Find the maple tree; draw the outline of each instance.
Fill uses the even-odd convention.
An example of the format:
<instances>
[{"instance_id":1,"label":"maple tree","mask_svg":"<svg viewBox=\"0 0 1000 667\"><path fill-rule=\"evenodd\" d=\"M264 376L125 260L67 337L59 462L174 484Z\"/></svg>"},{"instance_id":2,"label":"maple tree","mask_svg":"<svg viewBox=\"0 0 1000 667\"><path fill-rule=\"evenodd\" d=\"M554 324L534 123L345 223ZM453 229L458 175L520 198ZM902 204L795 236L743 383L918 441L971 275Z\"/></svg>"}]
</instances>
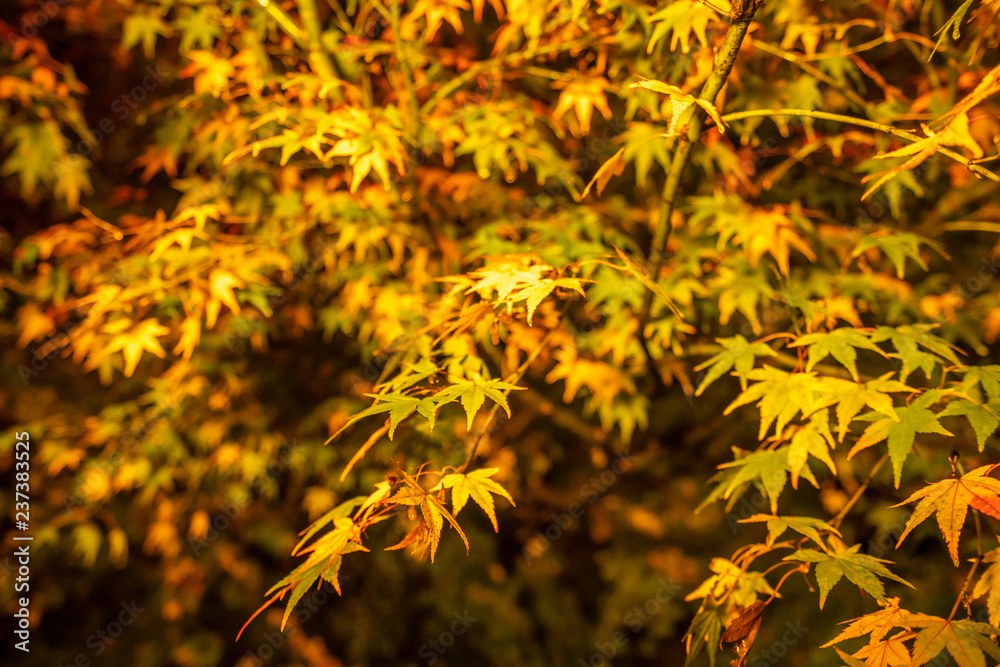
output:
<instances>
[{"instance_id":1,"label":"maple tree","mask_svg":"<svg viewBox=\"0 0 1000 667\"><path fill-rule=\"evenodd\" d=\"M380 664L690 664L925 665L948 659L968 667L1000 661L1000 482L996 432L1000 425L1000 242L1000 4L995 0L762 1L524 0L54 0L38 8L26 1L0 24L0 171L5 205L1 273L0 475L14 475L14 433L32 433L32 531L39 577L31 582L39 664L70 664L99 655L91 640L119 599L140 599L134 630L96 646L123 664ZM454 617L483 617L461 641ZM811 629L788 640L788 618ZM14 586L3 586L0 601L14 607Z\"/></svg>"}]
</instances>

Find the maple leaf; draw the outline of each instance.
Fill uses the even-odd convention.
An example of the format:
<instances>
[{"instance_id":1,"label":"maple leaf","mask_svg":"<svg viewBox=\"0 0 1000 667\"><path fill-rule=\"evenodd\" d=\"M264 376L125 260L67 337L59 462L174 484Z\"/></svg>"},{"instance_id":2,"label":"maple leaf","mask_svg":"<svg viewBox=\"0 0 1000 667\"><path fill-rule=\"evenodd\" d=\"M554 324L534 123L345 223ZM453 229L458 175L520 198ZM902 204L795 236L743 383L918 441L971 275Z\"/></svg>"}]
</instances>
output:
<instances>
[{"instance_id":1,"label":"maple leaf","mask_svg":"<svg viewBox=\"0 0 1000 667\"><path fill-rule=\"evenodd\" d=\"M707 650L709 658L710 667L714 667L726 616L726 607L717 603L713 597L705 597L689 628L684 637L686 651L687 655L684 667L690 666L703 649Z\"/></svg>"},{"instance_id":2,"label":"maple leaf","mask_svg":"<svg viewBox=\"0 0 1000 667\"><path fill-rule=\"evenodd\" d=\"M453 516L434 495L423 489L415 479L400 468L399 473L407 486L388 500L393 503L408 505L418 505L427 531L426 539L429 543L430 556L433 563L440 540L445 519L454 527L461 537L468 551L469 547L468 538Z\"/></svg>"},{"instance_id":3,"label":"maple leaf","mask_svg":"<svg viewBox=\"0 0 1000 667\"><path fill-rule=\"evenodd\" d=\"M748 518L740 520L740 523L755 523L766 522L768 533L766 540L767 546L773 546L777 538L790 529L811 539L826 551L827 548L819 531L831 533L839 537L841 535L839 531L824 521L813 517L783 516L757 514Z\"/></svg>"},{"instance_id":4,"label":"maple leaf","mask_svg":"<svg viewBox=\"0 0 1000 667\"><path fill-rule=\"evenodd\" d=\"M796 490L800 472L807 463L808 456L812 455L824 463L835 476L836 469L828 451L835 447L835 442L829 428L829 417L827 409L822 409L813 414L808 424L798 429L793 435L788 448L788 462L792 485Z\"/></svg>"},{"instance_id":5,"label":"maple leaf","mask_svg":"<svg viewBox=\"0 0 1000 667\"><path fill-rule=\"evenodd\" d=\"M733 604L749 606L758 599L758 594L772 595L776 592L767 582L762 573L753 571L745 571L727 559L719 558L713 558L709 564L709 568L714 574L704 581L693 591L685 597L685 601L690 601L701 598L713 598L717 600L727 598Z\"/></svg>"},{"instance_id":6,"label":"maple leaf","mask_svg":"<svg viewBox=\"0 0 1000 667\"><path fill-rule=\"evenodd\" d=\"M905 631L901 631L891 637L869 644L853 654L855 658L862 658L866 661L862 664L872 667L885 667L906 666L910 665L912 660L909 649L904 642L911 640L915 637L916 633Z\"/></svg>"},{"instance_id":7,"label":"maple leaf","mask_svg":"<svg viewBox=\"0 0 1000 667\"><path fill-rule=\"evenodd\" d=\"M268 590L268 595L275 594L250 617L237 636L238 638L253 619L276 600L290 592L290 597L285 610L280 628L283 629L295 606L307 590L321 577L331 582L340 594L339 582L337 579L342 555L356 551L369 551L360 542L361 538L360 527L346 515L360 499L356 498L337 507L315 523L313 527L293 551L293 555L300 553L311 553L305 561ZM305 542L332 520L334 528L315 542L304 548Z\"/></svg>"},{"instance_id":8,"label":"maple leaf","mask_svg":"<svg viewBox=\"0 0 1000 667\"><path fill-rule=\"evenodd\" d=\"M474 417L482 406L487 396L502 407L509 418L511 414L506 396L501 391L521 390L525 388L496 379L485 381L476 373L472 379L466 379L458 380L450 386L438 392L431 398L437 407L459 399L467 416L467 428L471 431Z\"/></svg>"},{"instance_id":9,"label":"maple leaf","mask_svg":"<svg viewBox=\"0 0 1000 667\"><path fill-rule=\"evenodd\" d=\"M533 314L542 300L557 288L572 289L585 296L580 279L570 278L559 278L555 279L542 279L536 284L523 287L509 296L510 302L515 303L525 299L527 310L527 324L531 326Z\"/></svg>"},{"instance_id":10,"label":"maple leaf","mask_svg":"<svg viewBox=\"0 0 1000 667\"><path fill-rule=\"evenodd\" d=\"M206 304L206 324L208 328L214 327L222 304L226 305L233 313L238 315L242 312L240 306L235 296L234 288L242 288L246 285L242 280L231 273L221 269L214 269L209 276L209 285L211 297Z\"/></svg>"},{"instance_id":11,"label":"maple leaf","mask_svg":"<svg viewBox=\"0 0 1000 667\"><path fill-rule=\"evenodd\" d=\"M559 119L571 108L575 109L576 116L580 124L580 136L584 135L590 132L590 124L594 108L598 109L606 119L610 119L612 115L604 90L608 82L602 77L588 77L580 76L568 82L556 81L552 84L554 88L563 88L555 108L552 112L551 117L554 121Z\"/></svg>"},{"instance_id":12,"label":"maple leaf","mask_svg":"<svg viewBox=\"0 0 1000 667\"><path fill-rule=\"evenodd\" d=\"M424 39L429 42L433 40L442 23L448 23L459 34L464 33L464 27L459 10L468 11L472 6L465 0L419 0L407 14L401 27L401 35L406 39L411 40L416 38L411 24L420 16L424 17L426 24Z\"/></svg>"},{"instance_id":13,"label":"maple leaf","mask_svg":"<svg viewBox=\"0 0 1000 667\"><path fill-rule=\"evenodd\" d=\"M231 61L224 57L219 57L210 51L190 51L187 55L193 61L190 65L182 70L180 74L184 77L194 77L194 93L209 93L218 98L228 87L230 80L236 73L235 67Z\"/></svg>"},{"instance_id":14,"label":"maple leaf","mask_svg":"<svg viewBox=\"0 0 1000 667\"><path fill-rule=\"evenodd\" d=\"M899 607L899 597L892 597L880 602L881 610L844 622L848 625L837 637L823 645L823 649L846 640L870 634L869 644L881 641L894 628L911 629L907 619L916 616L910 612Z\"/></svg>"},{"instance_id":15,"label":"maple leaf","mask_svg":"<svg viewBox=\"0 0 1000 667\"><path fill-rule=\"evenodd\" d=\"M496 532L498 532L498 526L494 508L494 502L491 494L496 494L505 498L514 506L514 501L503 487L489 478L498 472L498 468L482 468L467 474L456 473L444 476L440 483L441 488L452 488L452 504L453 514L457 516L470 497L484 510L489 517Z\"/></svg>"},{"instance_id":16,"label":"maple leaf","mask_svg":"<svg viewBox=\"0 0 1000 667\"><path fill-rule=\"evenodd\" d=\"M131 377L144 352L147 351L160 358L165 357L165 353L157 338L171 333L168 328L161 326L156 319L150 318L134 325L127 319L117 320L105 326L103 331L113 334L111 342L103 349L103 357L121 349L126 363L124 371L125 377Z\"/></svg>"},{"instance_id":17,"label":"maple leaf","mask_svg":"<svg viewBox=\"0 0 1000 667\"><path fill-rule=\"evenodd\" d=\"M958 399L949 403L937 416L947 416L962 415L966 417L976 434L979 452L983 451L987 439L1000 425L1000 415L997 411L1000 407L1000 403L993 403L989 405L983 405L964 397L959 397Z\"/></svg>"},{"instance_id":18,"label":"maple leaf","mask_svg":"<svg viewBox=\"0 0 1000 667\"><path fill-rule=\"evenodd\" d=\"M17 321L21 332L16 343L17 347L24 348L30 343L55 332L56 328L53 319L35 303L29 303L17 310Z\"/></svg>"},{"instance_id":19,"label":"maple leaf","mask_svg":"<svg viewBox=\"0 0 1000 667\"><path fill-rule=\"evenodd\" d=\"M182 354L182 358L186 360L190 359L201 338L201 321L199 317L193 316L188 316L180 323L181 338L172 350L173 354Z\"/></svg>"},{"instance_id":20,"label":"maple leaf","mask_svg":"<svg viewBox=\"0 0 1000 667\"><path fill-rule=\"evenodd\" d=\"M894 421L899 421L899 417L894 407L892 398L887 394L902 392L916 393L917 390L898 381L888 379L895 373L889 372L876 379L860 384L837 378L825 378L823 393L836 402L836 413L838 421L838 440L842 442L850 424L863 407L867 406L872 410L887 416Z\"/></svg>"},{"instance_id":21,"label":"maple leaf","mask_svg":"<svg viewBox=\"0 0 1000 667\"><path fill-rule=\"evenodd\" d=\"M789 467L787 446L776 449L759 451L743 456L738 456L735 460L719 466L720 471L709 480L717 483L715 487L698 507L696 512L719 498L728 499L740 496L750 483L757 485L769 499L772 513L777 511L777 501L787 482ZM803 467L799 474L815 486L819 486L809 467Z\"/></svg>"},{"instance_id":22,"label":"maple leaf","mask_svg":"<svg viewBox=\"0 0 1000 667\"><path fill-rule=\"evenodd\" d=\"M820 332L808 334L800 337L794 342L789 344L789 347L809 346L808 358L806 370L810 372L816 364L827 356L831 355L846 368L850 371L851 375L855 382L859 381L856 364L857 354L855 349L863 349L875 352L884 357L888 356L881 349L869 340L869 334L861 330L850 328L840 328L829 332Z\"/></svg>"},{"instance_id":23,"label":"maple leaf","mask_svg":"<svg viewBox=\"0 0 1000 667\"><path fill-rule=\"evenodd\" d=\"M985 391L990 403L1000 402L1000 365L983 365L981 366L972 366L956 369L956 372L964 374L962 385L963 392L981 402L977 387Z\"/></svg>"},{"instance_id":24,"label":"maple leaf","mask_svg":"<svg viewBox=\"0 0 1000 667\"><path fill-rule=\"evenodd\" d=\"M678 0L667 5L662 9L649 17L649 22L655 25L648 42L646 52L651 54L657 42L669 33L673 33L669 49L674 52L679 44L683 53L688 53L690 49L690 41L692 32L696 37L698 41L704 48L707 44L707 31L709 23L717 20L717 15L713 10L693 0Z\"/></svg>"},{"instance_id":25,"label":"maple leaf","mask_svg":"<svg viewBox=\"0 0 1000 667\"><path fill-rule=\"evenodd\" d=\"M813 373L790 373L771 366L751 370L746 377L756 382L726 408L724 414L728 415L738 407L757 400L761 415L758 440L763 440L772 423L776 422L776 433L780 433L794 416L800 412L806 416L817 410L830 405L834 400L822 395L821 391L823 384Z\"/></svg>"},{"instance_id":26,"label":"maple leaf","mask_svg":"<svg viewBox=\"0 0 1000 667\"><path fill-rule=\"evenodd\" d=\"M859 452L884 440L887 440L888 452L893 465L895 488L899 487L903 464L911 449L918 433L932 433L951 436L952 434L941 425L936 414L928 408L940 399L940 394L936 391L928 391L913 401L909 406L896 408L898 420L873 412L866 413L859 418L872 421L848 454L848 460Z\"/></svg>"},{"instance_id":27,"label":"maple leaf","mask_svg":"<svg viewBox=\"0 0 1000 667\"><path fill-rule=\"evenodd\" d=\"M996 626L1000 626L1000 547L989 552L984 557L982 561L992 563L981 575L971 595L971 599L977 599L981 597L986 597L990 623Z\"/></svg>"},{"instance_id":28,"label":"maple leaf","mask_svg":"<svg viewBox=\"0 0 1000 667\"><path fill-rule=\"evenodd\" d=\"M695 367L696 372L709 368L694 394L699 397L709 385L731 369L740 381L741 388L745 391L747 387L748 376L753 367L757 357L768 356L776 356L776 352L764 343L757 342L751 343L741 335L729 338L717 338L716 341L725 349L701 364Z\"/></svg>"},{"instance_id":29,"label":"maple leaf","mask_svg":"<svg viewBox=\"0 0 1000 667\"><path fill-rule=\"evenodd\" d=\"M626 164L623 158L625 148L618 150L615 154L601 165L583 191L578 199L583 200L589 192L592 186L596 183L596 191L599 197L603 190L612 177L617 175L621 175L625 168Z\"/></svg>"},{"instance_id":30,"label":"maple leaf","mask_svg":"<svg viewBox=\"0 0 1000 667\"><path fill-rule=\"evenodd\" d=\"M121 48L128 50L142 43L143 53L147 60L153 60L155 55L154 50L158 35L165 36L170 34L170 28L163 22L158 14L150 13L132 13L123 22Z\"/></svg>"},{"instance_id":31,"label":"maple leaf","mask_svg":"<svg viewBox=\"0 0 1000 667\"><path fill-rule=\"evenodd\" d=\"M790 269L790 249L795 248L812 262L816 262L816 255L810 246L803 238L798 227L809 227L809 221L798 212L798 207L788 207L774 206L766 208L752 206L736 197L718 195L711 197L698 198L698 220L712 220L711 228L718 234L717 248L722 251L730 241L741 246L746 254L752 267L756 267L764 254L770 254L776 263L782 275L788 276Z\"/></svg>"},{"instance_id":32,"label":"maple leaf","mask_svg":"<svg viewBox=\"0 0 1000 667\"><path fill-rule=\"evenodd\" d=\"M328 444L350 426L365 417L388 412L390 428L388 433L390 440L392 440L396 426L404 419L416 411L429 420L433 429L436 414L438 407L431 398L420 398L399 394L364 394L368 397L377 399L381 401L353 416L334 433L327 440L324 444Z\"/></svg>"},{"instance_id":33,"label":"maple leaf","mask_svg":"<svg viewBox=\"0 0 1000 667\"><path fill-rule=\"evenodd\" d=\"M924 271L928 270L928 266L920 255L920 245L925 245L935 250L945 258L949 258L941 245L935 242L912 233L895 230L879 230L862 237L851 255L852 259L858 257L872 249L876 249L889 258L896 268L897 277L903 280L905 272L905 262L908 257L916 262Z\"/></svg>"},{"instance_id":34,"label":"maple leaf","mask_svg":"<svg viewBox=\"0 0 1000 667\"><path fill-rule=\"evenodd\" d=\"M889 356L902 360L901 380L905 382L914 369L920 368L929 380L936 365L942 365L942 361L947 361L955 366L963 366L955 352L956 348L947 341L930 333L938 325L932 324L923 324L919 325L906 325L898 327L878 326L871 337L872 342L890 341L898 353ZM924 352L918 348L923 348L931 352Z\"/></svg>"},{"instance_id":35,"label":"maple leaf","mask_svg":"<svg viewBox=\"0 0 1000 667\"><path fill-rule=\"evenodd\" d=\"M723 134L727 126L712 103L686 93L678 87L655 80L642 80L628 86L629 89L638 87L654 91L669 96L674 106L671 117L668 131L665 136L674 136L678 135L677 126L684 111L693 104L701 107L713 119L719 132Z\"/></svg>"},{"instance_id":36,"label":"maple leaf","mask_svg":"<svg viewBox=\"0 0 1000 667\"><path fill-rule=\"evenodd\" d=\"M737 653L738 658L731 663L732 667L745 667L748 654L757 636L762 620L762 613L766 604L763 600L758 600L748 607L742 608L726 629L720 639L721 642L734 644L733 650Z\"/></svg>"},{"instance_id":37,"label":"maple leaf","mask_svg":"<svg viewBox=\"0 0 1000 667\"><path fill-rule=\"evenodd\" d=\"M863 201L882 185L900 173L914 169L934 154L943 146L960 146L968 149L974 158L981 158L984 154L982 147L973 139L969 132L969 119L966 113L963 111L951 116L943 128L935 132L925 125L922 126L926 137L894 151L877 155L877 159L908 157L910 158L879 176L875 183L860 197Z\"/></svg>"},{"instance_id":38,"label":"maple leaf","mask_svg":"<svg viewBox=\"0 0 1000 667\"><path fill-rule=\"evenodd\" d=\"M885 602L884 588L879 577L893 580L913 588L911 584L890 572L883 564L892 562L864 554L858 553L861 545L857 544L838 553L825 553L810 549L798 550L783 560L816 563L816 577L820 590L820 600L819 605L822 610L829 591L845 576L853 583L880 602Z\"/></svg>"},{"instance_id":39,"label":"maple leaf","mask_svg":"<svg viewBox=\"0 0 1000 667\"><path fill-rule=\"evenodd\" d=\"M892 507L896 507L920 500L899 539L897 547L912 530L934 513L940 529L945 538L953 563L958 566L958 542L970 506L1000 520L1000 480L988 476L999 464L978 467L957 479L943 480L926 486L913 494L903 502Z\"/></svg>"},{"instance_id":40,"label":"maple leaf","mask_svg":"<svg viewBox=\"0 0 1000 667\"><path fill-rule=\"evenodd\" d=\"M964 620L951 620L916 613L911 619L911 626L924 628L917 635L913 645L911 667L920 667L934 659L942 650L947 649L959 667L986 667L984 651L996 660L1000 660L1000 648L991 640L989 636L1000 634L1000 630L988 624Z\"/></svg>"}]
</instances>

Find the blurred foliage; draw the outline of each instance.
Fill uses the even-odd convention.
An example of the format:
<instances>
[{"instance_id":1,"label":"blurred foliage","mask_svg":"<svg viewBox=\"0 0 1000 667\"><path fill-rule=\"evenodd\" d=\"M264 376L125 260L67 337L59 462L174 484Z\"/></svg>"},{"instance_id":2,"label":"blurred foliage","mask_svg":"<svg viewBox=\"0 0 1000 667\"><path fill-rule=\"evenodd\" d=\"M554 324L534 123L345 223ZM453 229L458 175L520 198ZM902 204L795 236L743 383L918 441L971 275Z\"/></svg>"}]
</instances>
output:
<instances>
[{"instance_id":1,"label":"blurred foliage","mask_svg":"<svg viewBox=\"0 0 1000 667\"><path fill-rule=\"evenodd\" d=\"M30 435L31 653L1 648L4 663L50 665L526 665L681 664L923 665L939 657L975 667L1000 658L995 639L1000 618L1000 485L995 430L1000 426L998 116L1000 5L996 0L727 1L318 0L23 0L0 22L0 187L4 224L0 240L0 472L7 490L26 467L14 444ZM4 534L0 605L12 615L17 607L13 526ZM3 517L15 517L14 491L2 494Z\"/></svg>"}]
</instances>

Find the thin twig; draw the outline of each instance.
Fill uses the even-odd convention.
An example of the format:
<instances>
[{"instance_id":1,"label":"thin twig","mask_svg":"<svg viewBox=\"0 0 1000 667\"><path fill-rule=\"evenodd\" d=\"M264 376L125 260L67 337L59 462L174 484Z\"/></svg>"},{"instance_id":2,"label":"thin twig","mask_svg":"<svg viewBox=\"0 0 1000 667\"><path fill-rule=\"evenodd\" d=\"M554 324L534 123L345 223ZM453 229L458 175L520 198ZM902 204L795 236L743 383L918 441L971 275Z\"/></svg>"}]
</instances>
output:
<instances>
[{"instance_id":1,"label":"thin twig","mask_svg":"<svg viewBox=\"0 0 1000 667\"><path fill-rule=\"evenodd\" d=\"M880 123L860 118L814 110L802 109L756 109L747 111L735 112L721 116L722 120L727 123L738 120L755 117L784 116L799 116L827 120L869 128L893 135L912 142L923 141L927 137L921 137L911 132ZM1000 175L983 168L971 160L949 149L939 146L935 146L936 151L964 165L972 172L995 182L1000 182Z\"/></svg>"},{"instance_id":2,"label":"thin twig","mask_svg":"<svg viewBox=\"0 0 1000 667\"><path fill-rule=\"evenodd\" d=\"M554 327L549 330L536 347L519 367L502 381L506 383L513 384L520 380L530 365L539 355L558 328ZM499 403L494 402L493 406L479 431L475 440L465 460L457 470L463 473L475 456L482 438L493 422L500 407ZM505 397L509 396L512 390L507 388L503 393Z\"/></svg>"},{"instance_id":3,"label":"thin twig","mask_svg":"<svg viewBox=\"0 0 1000 667\"><path fill-rule=\"evenodd\" d=\"M298 0L299 13L304 24L307 38L310 64L323 80L338 79L335 68L329 55L323 47L321 39L322 31L315 0ZM268 7L273 6L275 2L269 2Z\"/></svg>"},{"instance_id":4,"label":"thin twig","mask_svg":"<svg viewBox=\"0 0 1000 667\"><path fill-rule=\"evenodd\" d=\"M838 529L841 523L855 503L856 503L867 489L875 476L880 469L888 460L888 453L885 453L875 464L862 484L858 487L845 505L829 523L831 527Z\"/></svg>"}]
</instances>

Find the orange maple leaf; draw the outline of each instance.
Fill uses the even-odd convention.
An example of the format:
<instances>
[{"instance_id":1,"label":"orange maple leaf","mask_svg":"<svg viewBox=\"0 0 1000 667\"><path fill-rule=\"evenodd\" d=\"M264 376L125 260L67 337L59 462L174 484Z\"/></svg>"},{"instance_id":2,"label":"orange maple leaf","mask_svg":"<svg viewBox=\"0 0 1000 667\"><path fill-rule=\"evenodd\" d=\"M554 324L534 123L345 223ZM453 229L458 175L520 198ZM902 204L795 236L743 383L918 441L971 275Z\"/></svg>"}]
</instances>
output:
<instances>
[{"instance_id":1,"label":"orange maple leaf","mask_svg":"<svg viewBox=\"0 0 1000 667\"><path fill-rule=\"evenodd\" d=\"M1000 466L999 464L978 467L959 478L945 480L926 486L895 507L920 500L897 543L897 548L910 531L934 513L940 529L946 540L953 563L958 566L958 542L969 506L1000 520L1000 480L987 476L991 471Z\"/></svg>"}]
</instances>

